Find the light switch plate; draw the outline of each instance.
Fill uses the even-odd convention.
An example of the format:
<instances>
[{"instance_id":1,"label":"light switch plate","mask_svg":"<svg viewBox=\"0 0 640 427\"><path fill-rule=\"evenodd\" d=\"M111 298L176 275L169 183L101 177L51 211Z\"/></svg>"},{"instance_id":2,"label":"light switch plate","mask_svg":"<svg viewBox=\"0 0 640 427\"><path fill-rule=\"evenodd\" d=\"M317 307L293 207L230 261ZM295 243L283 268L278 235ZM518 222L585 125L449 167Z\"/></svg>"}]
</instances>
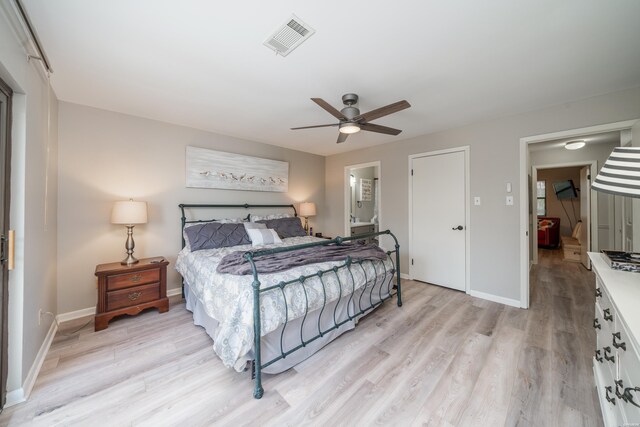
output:
<instances>
[{"instance_id":1,"label":"light switch plate","mask_svg":"<svg viewBox=\"0 0 640 427\"><path fill-rule=\"evenodd\" d=\"M476 206L480 206L481 204L481 198L476 196L475 198L474 196L474 205Z\"/></svg>"},{"instance_id":2,"label":"light switch plate","mask_svg":"<svg viewBox=\"0 0 640 427\"><path fill-rule=\"evenodd\" d=\"M506 190L509 194L512 190L512 186L510 182L509 181L506 185Z\"/></svg>"},{"instance_id":3,"label":"light switch plate","mask_svg":"<svg viewBox=\"0 0 640 427\"><path fill-rule=\"evenodd\" d=\"M513 196L506 196L506 205L508 206L512 206L514 205L514 201Z\"/></svg>"}]
</instances>

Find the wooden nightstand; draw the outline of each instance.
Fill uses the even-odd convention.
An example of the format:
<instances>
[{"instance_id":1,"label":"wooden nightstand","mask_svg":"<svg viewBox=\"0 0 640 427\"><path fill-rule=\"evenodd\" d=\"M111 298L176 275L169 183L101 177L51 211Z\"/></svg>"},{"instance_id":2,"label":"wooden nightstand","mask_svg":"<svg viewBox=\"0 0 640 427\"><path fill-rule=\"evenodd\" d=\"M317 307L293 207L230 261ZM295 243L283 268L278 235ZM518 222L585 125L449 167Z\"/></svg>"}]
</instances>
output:
<instances>
[{"instance_id":1,"label":"wooden nightstand","mask_svg":"<svg viewBox=\"0 0 640 427\"><path fill-rule=\"evenodd\" d=\"M114 317L125 314L130 315L135 315L148 308L155 307L162 313L168 311L169 306L166 294L166 268L169 263L164 257L142 259L137 263L130 266L122 265L118 262L98 265L94 274L98 277L98 301L95 319L95 331L106 329L110 320Z\"/></svg>"}]
</instances>

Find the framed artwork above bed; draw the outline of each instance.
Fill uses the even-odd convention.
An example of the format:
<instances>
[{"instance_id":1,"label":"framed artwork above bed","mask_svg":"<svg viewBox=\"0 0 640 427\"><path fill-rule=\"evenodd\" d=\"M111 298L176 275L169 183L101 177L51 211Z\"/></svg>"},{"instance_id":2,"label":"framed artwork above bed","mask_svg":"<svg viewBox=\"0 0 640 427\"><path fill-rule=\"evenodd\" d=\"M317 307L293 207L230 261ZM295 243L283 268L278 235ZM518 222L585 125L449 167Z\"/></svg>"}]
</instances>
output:
<instances>
[{"instance_id":1,"label":"framed artwork above bed","mask_svg":"<svg viewBox=\"0 0 640 427\"><path fill-rule=\"evenodd\" d=\"M210 188L255 191L288 192L288 176L289 166L288 162L267 159L207 149L187 146L186 151L186 186L194 188Z\"/></svg>"}]
</instances>

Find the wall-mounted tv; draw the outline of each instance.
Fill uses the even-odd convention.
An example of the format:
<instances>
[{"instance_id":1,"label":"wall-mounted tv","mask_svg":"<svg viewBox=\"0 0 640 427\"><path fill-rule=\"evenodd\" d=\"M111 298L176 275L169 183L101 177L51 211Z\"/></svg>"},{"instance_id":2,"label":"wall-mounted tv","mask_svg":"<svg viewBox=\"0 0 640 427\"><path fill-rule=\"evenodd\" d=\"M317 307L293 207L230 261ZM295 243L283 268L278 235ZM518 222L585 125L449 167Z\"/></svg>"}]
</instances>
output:
<instances>
[{"instance_id":1,"label":"wall-mounted tv","mask_svg":"<svg viewBox=\"0 0 640 427\"><path fill-rule=\"evenodd\" d=\"M566 181L554 182L553 185L556 195L559 200L573 199L578 198L577 191L572 180L564 180Z\"/></svg>"}]
</instances>

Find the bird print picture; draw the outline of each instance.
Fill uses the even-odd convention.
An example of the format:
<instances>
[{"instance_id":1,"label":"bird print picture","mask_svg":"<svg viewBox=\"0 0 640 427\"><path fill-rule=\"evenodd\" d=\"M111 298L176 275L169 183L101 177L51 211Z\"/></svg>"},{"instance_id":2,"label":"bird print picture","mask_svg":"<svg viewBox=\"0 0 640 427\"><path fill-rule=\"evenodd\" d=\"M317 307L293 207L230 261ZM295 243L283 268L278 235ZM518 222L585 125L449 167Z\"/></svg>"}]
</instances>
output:
<instances>
[{"instance_id":1,"label":"bird print picture","mask_svg":"<svg viewBox=\"0 0 640 427\"><path fill-rule=\"evenodd\" d=\"M288 172L289 166L288 162L267 159L195 147L186 146L186 186L193 188L211 188L255 191L288 192Z\"/></svg>"}]
</instances>

